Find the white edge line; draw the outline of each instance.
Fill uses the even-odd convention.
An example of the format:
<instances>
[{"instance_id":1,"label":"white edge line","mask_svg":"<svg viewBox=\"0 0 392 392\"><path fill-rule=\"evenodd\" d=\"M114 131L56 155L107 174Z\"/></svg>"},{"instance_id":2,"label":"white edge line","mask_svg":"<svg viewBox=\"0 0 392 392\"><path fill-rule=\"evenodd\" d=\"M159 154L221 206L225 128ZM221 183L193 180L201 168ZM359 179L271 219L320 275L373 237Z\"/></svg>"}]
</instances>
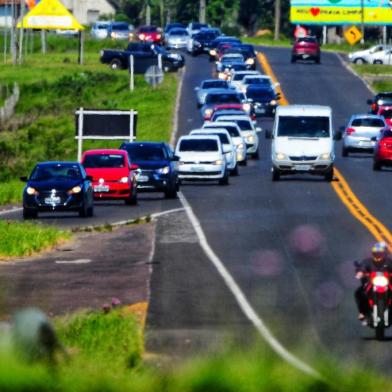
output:
<instances>
[{"instance_id":1,"label":"white edge line","mask_svg":"<svg viewBox=\"0 0 392 392\"><path fill-rule=\"evenodd\" d=\"M309 375L317 378L321 378L321 375L314 369L296 357L283 347L283 345L275 338L262 320L257 314L238 285L215 253L209 245L200 223L187 200L183 194L179 191L179 198L184 207L186 213L194 228L199 240L201 246L207 256L216 268L218 272L233 295L245 316L249 319L260 334L275 352L284 360L299 370Z\"/></svg>"},{"instance_id":2,"label":"white edge line","mask_svg":"<svg viewBox=\"0 0 392 392\"><path fill-rule=\"evenodd\" d=\"M181 71L181 75L177 90L177 94L175 107L173 121L173 128L171 137L170 141L170 145L174 148L177 135L178 131L178 119L180 103L181 94L183 82L186 70L186 65Z\"/></svg>"},{"instance_id":3,"label":"white edge line","mask_svg":"<svg viewBox=\"0 0 392 392\"><path fill-rule=\"evenodd\" d=\"M1 215L5 215L15 212L21 211L24 209L20 207L16 208L13 208L8 210L0 211L0 217Z\"/></svg>"}]
</instances>

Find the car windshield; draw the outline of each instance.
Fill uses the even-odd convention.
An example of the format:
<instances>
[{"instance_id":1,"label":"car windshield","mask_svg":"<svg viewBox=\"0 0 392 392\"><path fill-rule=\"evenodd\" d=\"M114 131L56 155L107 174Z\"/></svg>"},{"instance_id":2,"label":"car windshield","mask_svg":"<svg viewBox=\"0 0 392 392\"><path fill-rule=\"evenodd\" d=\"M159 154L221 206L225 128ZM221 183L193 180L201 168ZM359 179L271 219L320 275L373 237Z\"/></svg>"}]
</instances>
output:
<instances>
[{"instance_id":1,"label":"car windshield","mask_svg":"<svg viewBox=\"0 0 392 392\"><path fill-rule=\"evenodd\" d=\"M234 74L234 75L232 79L232 80L236 81L240 81L243 80L246 75L247 74Z\"/></svg>"},{"instance_id":2,"label":"car windshield","mask_svg":"<svg viewBox=\"0 0 392 392\"><path fill-rule=\"evenodd\" d=\"M202 28L207 28L208 26L207 24L199 23L193 23L192 25L192 29L195 30L200 30Z\"/></svg>"},{"instance_id":3,"label":"car windshield","mask_svg":"<svg viewBox=\"0 0 392 392\"><path fill-rule=\"evenodd\" d=\"M219 93L221 94L208 94L205 102L208 104L233 103L241 103L241 100L238 94L225 94Z\"/></svg>"},{"instance_id":4,"label":"car windshield","mask_svg":"<svg viewBox=\"0 0 392 392\"><path fill-rule=\"evenodd\" d=\"M30 176L30 180L37 181L45 181L55 179L70 179L68 180L82 179L82 174L78 165L66 164L54 164L52 165L37 165Z\"/></svg>"},{"instance_id":5,"label":"car windshield","mask_svg":"<svg viewBox=\"0 0 392 392\"><path fill-rule=\"evenodd\" d=\"M127 31L129 30L129 26L125 24L120 24L122 25L114 25L112 26L112 30L119 31Z\"/></svg>"},{"instance_id":6,"label":"car windshield","mask_svg":"<svg viewBox=\"0 0 392 392\"><path fill-rule=\"evenodd\" d=\"M275 95L273 91L269 89L263 89L249 88L247 91L247 97L257 101L258 100L271 100L275 99Z\"/></svg>"},{"instance_id":7,"label":"car windshield","mask_svg":"<svg viewBox=\"0 0 392 392\"><path fill-rule=\"evenodd\" d=\"M145 27L141 27L139 30L140 33L150 33L157 32L157 27L151 26L147 26Z\"/></svg>"},{"instance_id":8,"label":"car windshield","mask_svg":"<svg viewBox=\"0 0 392 392\"><path fill-rule=\"evenodd\" d=\"M229 121L235 122L239 127L242 130L250 130L253 128L248 120L242 120L230 119ZM225 120L222 119L222 121L228 121L227 119Z\"/></svg>"},{"instance_id":9,"label":"car windshield","mask_svg":"<svg viewBox=\"0 0 392 392\"><path fill-rule=\"evenodd\" d=\"M244 61L244 59L242 55L240 54L228 54L224 56L223 56L221 61L224 62L231 62L240 61Z\"/></svg>"},{"instance_id":10,"label":"car windshield","mask_svg":"<svg viewBox=\"0 0 392 392\"><path fill-rule=\"evenodd\" d=\"M132 162L149 161L161 161L166 159L165 156L164 151L162 146L146 145L140 145L134 144L136 145L129 145L125 147L129 155Z\"/></svg>"},{"instance_id":11,"label":"car windshield","mask_svg":"<svg viewBox=\"0 0 392 392\"><path fill-rule=\"evenodd\" d=\"M383 116L385 117L383 118L391 119L392 117L392 109L385 109L379 113Z\"/></svg>"},{"instance_id":12,"label":"car windshield","mask_svg":"<svg viewBox=\"0 0 392 392\"><path fill-rule=\"evenodd\" d=\"M213 33L205 32L200 32L202 33L198 33L192 37L196 40L200 39L201 40L212 40L216 37L215 36Z\"/></svg>"},{"instance_id":13,"label":"car windshield","mask_svg":"<svg viewBox=\"0 0 392 392\"><path fill-rule=\"evenodd\" d=\"M235 137L239 137L241 136L239 132L237 127L229 125L222 125L218 124L218 126L207 126L203 129L208 129L221 128L226 129L230 135L230 136Z\"/></svg>"},{"instance_id":14,"label":"car windshield","mask_svg":"<svg viewBox=\"0 0 392 392\"><path fill-rule=\"evenodd\" d=\"M179 150L183 152L191 152L189 151L201 152L218 151L218 145L216 140L210 139L185 139L180 142Z\"/></svg>"},{"instance_id":15,"label":"car windshield","mask_svg":"<svg viewBox=\"0 0 392 392\"><path fill-rule=\"evenodd\" d=\"M271 86L271 82L269 79L265 78L260 78L254 77L256 78L245 78L244 80L244 84L254 84L267 86Z\"/></svg>"},{"instance_id":16,"label":"car windshield","mask_svg":"<svg viewBox=\"0 0 392 392\"><path fill-rule=\"evenodd\" d=\"M390 129L386 130L383 132L382 138L383 137L392 137L392 130Z\"/></svg>"},{"instance_id":17,"label":"car windshield","mask_svg":"<svg viewBox=\"0 0 392 392\"><path fill-rule=\"evenodd\" d=\"M302 38L298 38L297 42L300 43L300 42L313 43L317 43L317 41L315 37L304 37Z\"/></svg>"},{"instance_id":18,"label":"car windshield","mask_svg":"<svg viewBox=\"0 0 392 392\"><path fill-rule=\"evenodd\" d=\"M188 36L188 34L186 30L184 30L174 29L169 32L170 37L171 36Z\"/></svg>"},{"instance_id":19,"label":"car windshield","mask_svg":"<svg viewBox=\"0 0 392 392\"><path fill-rule=\"evenodd\" d=\"M358 118L353 120L351 126L356 127L377 127L382 128L386 125L384 123L381 119L373 118Z\"/></svg>"},{"instance_id":20,"label":"car windshield","mask_svg":"<svg viewBox=\"0 0 392 392\"><path fill-rule=\"evenodd\" d=\"M228 87L228 85L227 81L221 80L215 80L213 81L206 81L202 83L201 87L202 89L219 88L224 88Z\"/></svg>"},{"instance_id":21,"label":"car windshield","mask_svg":"<svg viewBox=\"0 0 392 392\"><path fill-rule=\"evenodd\" d=\"M86 168L121 168L125 167L125 160L123 155L119 154L89 154L84 157L83 166Z\"/></svg>"},{"instance_id":22,"label":"car windshield","mask_svg":"<svg viewBox=\"0 0 392 392\"><path fill-rule=\"evenodd\" d=\"M330 134L329 117L313 116L303 116L299 117L289 116L279 116L278 125L277 136L296 137L308 137L312 138L329 137Z\"/></svg>"}]
</instances>

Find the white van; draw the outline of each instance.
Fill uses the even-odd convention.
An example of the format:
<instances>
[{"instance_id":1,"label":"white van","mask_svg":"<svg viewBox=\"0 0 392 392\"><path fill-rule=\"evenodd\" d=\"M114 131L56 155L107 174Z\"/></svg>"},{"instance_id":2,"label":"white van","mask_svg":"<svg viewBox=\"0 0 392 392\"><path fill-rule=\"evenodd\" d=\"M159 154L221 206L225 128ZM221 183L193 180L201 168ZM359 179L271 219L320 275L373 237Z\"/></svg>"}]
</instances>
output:
<instances>
[{"instance_id":1,"label":"white van","mask_svg":"<svg viewBox=\"0 0 392 392\"><path fill-rule=\"evenodd\" d=\"M279 180L281 175L301 173L307 173L325 176L326 181L333 181L333 166L335 157L334 150L334 135L332 125L332 109L327 106L303 105L277 106L274 125L272 133L272 147L271 151L272 159L272 180L275 181Z\"/></svg>"}]
</instances>

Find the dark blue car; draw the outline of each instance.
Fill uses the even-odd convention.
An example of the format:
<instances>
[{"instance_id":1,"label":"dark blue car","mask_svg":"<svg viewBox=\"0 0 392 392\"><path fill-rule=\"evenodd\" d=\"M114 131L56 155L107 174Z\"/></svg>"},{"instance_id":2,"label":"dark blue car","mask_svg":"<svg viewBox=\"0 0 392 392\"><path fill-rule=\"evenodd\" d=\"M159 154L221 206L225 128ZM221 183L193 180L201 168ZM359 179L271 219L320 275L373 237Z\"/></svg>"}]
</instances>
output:
<instances>
[{"instance_id":1,"label":"dark blue car","mask_svg":"<svg viewBox=\"0 0 392 392\"><path fill-rule=\"evenodd\" d=\"M176 198L179 185L177 164L178 158L174 154L171 148L168 144L159 142L131 142L123 143L119 148L128 151L131 162L138 165L140 170L137 180L138 184L137 188L139 192L164 192L166 198Z\"/></svg>"},{"instance_id":2,"label":"dark blue car","mask_svg":"<svg viewBox=\"0 0 392 392\"><path fill-rule=\"evenodd\" d=\"M81 164L77 162L43 162L36 165L29 177L21 177L22 181L27 182L23 192L23 215L24 219L30 219L37 218L39 212L62 211L71 211L78 212L81 217L92 216L94 203L93 196L93 191L91 183L91 177L87 176L86 172Z\"/></svg>"}]
</instances>

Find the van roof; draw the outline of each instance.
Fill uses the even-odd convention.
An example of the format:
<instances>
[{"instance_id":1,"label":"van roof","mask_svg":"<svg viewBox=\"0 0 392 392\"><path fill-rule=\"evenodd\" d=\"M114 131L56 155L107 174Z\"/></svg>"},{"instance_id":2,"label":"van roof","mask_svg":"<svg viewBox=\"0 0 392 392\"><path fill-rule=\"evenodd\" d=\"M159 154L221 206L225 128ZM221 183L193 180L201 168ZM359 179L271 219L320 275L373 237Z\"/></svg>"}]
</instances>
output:
<instances>
[{"instance_id":1,"label":"van roof","mask_svg":"<svg viewBox=\"0 0 392 392\"><path fill-rule=\"evenodd\" d=\"M332 112L332 108L328 106L314 105L289 105L285 106L278 106L276 110L276 115L297 116L301 115L312 116L331 116Z\"/></svg>"}]
</instances>

